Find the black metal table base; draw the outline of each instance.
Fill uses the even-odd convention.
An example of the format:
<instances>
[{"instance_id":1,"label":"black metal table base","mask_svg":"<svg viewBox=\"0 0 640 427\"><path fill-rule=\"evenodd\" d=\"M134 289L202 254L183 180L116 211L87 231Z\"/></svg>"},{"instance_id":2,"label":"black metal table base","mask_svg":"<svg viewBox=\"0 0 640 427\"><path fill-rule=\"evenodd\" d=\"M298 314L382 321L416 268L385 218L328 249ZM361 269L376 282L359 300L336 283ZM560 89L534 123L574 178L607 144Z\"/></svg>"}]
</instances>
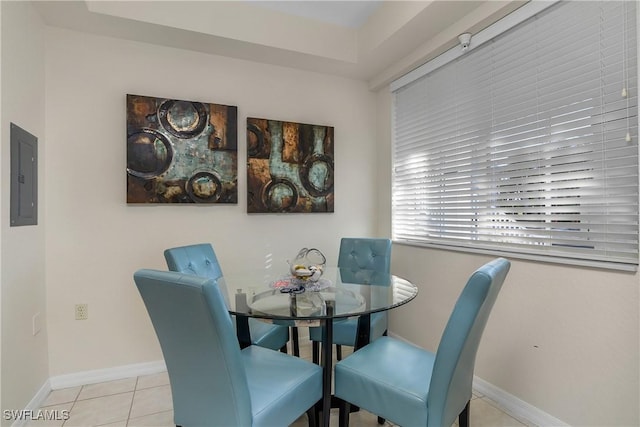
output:
<instances>
[{"instance_id":1,"label":"black metal table base","mask_svg":"<svg viewBox=\"0 0 640 427\"><path fill-rule=\"evenodd\" d=\"M323 331L321 353L321 366L323 366L323 397L316 405L316 413L322 413L321 421L319 425L323 427L329 427L330 415L331 408L340 408L340 399L332 395L331 389L332 385L333 357L332 351L333 343L333 306L332 301L327 301L327 316L323 321ZM354 351L356 351L369 343L370 335L370 314L360 315L358 320L357 335ZM237 334L241 348L245 348L251 345L251 341L248 323L248 317L244 316L237 316L236 321ZM360 410L356 405L350 405L350 412L356 412Z\"/></svg>"},{"instance_id":2,"label":"black metal table base","mask_svg":"<svg viewBox=\"0 0 640 427\"><path fill-rule=\"evenodd\" d=\"M322 422L320 425L324 427L329 427L330 415L331 408L340 408L341 400L331 394L333 363L333 356L332 352L333 342L333 319L331 319L333 312L333 306L327 303L327 316L329 318L324 320L321 354L321 364L323 367L323 398L318 410L322 412ZM356 351L369 343L370 337L370 314L360 315L358 320L357 335L354 351ZM350 413L359 411L360 408L354 405L350 405Z\"/></svg>"},{"instance_id":3,"label":"black metal table base","mask_svg":"<svg viewBox=\"0 0 640 427\"><path fill-rule=\"evenodd\" d=\"M329 427L330 415L332 404L332 396L331 392L332 382L332 354L333 332L333 319L332 319L334 307L330 302L327 302L326 308L327 312L327 317L324 321L322 344L321 364L323 367L323 395L321 411L322 411L322 427Z\"/></svg>"}]
</instances>

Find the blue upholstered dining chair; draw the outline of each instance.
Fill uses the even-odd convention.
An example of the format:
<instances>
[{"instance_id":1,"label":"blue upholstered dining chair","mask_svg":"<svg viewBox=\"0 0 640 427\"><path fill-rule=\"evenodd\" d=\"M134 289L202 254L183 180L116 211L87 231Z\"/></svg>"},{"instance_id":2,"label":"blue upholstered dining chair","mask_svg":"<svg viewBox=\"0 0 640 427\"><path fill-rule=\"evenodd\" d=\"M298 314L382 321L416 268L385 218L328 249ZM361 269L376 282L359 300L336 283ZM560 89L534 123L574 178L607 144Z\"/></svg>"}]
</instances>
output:
<instances>
[{"instance_id":1,"label":"blue upholstered dining chair","mask_svg":"<svg viewBox=\"0 0 640 427\"><path fill-rule=\"evenodd\" d=\"M222 277L222 270L212 246L208 243L204 243L166 249L164 252L165 259L169 270L214 279ZM287 326L270 324L254 318L248 319L251 343L259 346L281 351L286 352L286 345L289 340L289 330ZM229 296L226 289L222 289L222 293L228 307L229 301ZM295 345L293 354L299 356L299 351Z\"/></svg>"},{"instance_id":2,"label":"blue upholstered dining chair","mask_svg":"<svg viewBox=\"0 0 640 427\"><path fill-rule=\"evenodd\" d=\"M213 279L169 271L139 270L133 276L148 312L161 346L169 377L173 401L174 421L178 426L190 427L213 426L287 426L307 412L310 425L315 425L315 405L322 397L322 369L317 365L296 357L254 345L241 350L221 290Z\"/></svg>"},{"instance_id":3,"label":"blue upholstered dining chair","mask_svg":"<svg viewBox=\"0 0 640 427\"><path fill-rule=\"evenodd\" d=\"M382 238L341 238L338 261L338 267L354 271L363 269L389 273L391 257L391 240ZM343 320L336 320L333 324L333 342L336 346L338 360L342 360L341 346L355 346L358 321L357 317ZM388 320L386 312L379 312L371 315L370 336L371 341L387 333ZM322 327L314 327L309 330L310 338L313 342L313 359L316 364L319 360L319 344L322 340Z\"/></svg>"},{"instance_id":4,"label":"blue upholstered dining chair","mask_svg":"<svg viewBox=\"0 0 640 427\"><path fill-rule=\"evenodd\" d=\"M344 401L340 409L340 426L348 426L349 408L352 403L396 424L404 426L423 426L436 427L451 426L458 416L460 427L468 427L469 415L469 404L472 394L472 382L477 349L490 312L510 267L510 262L502 257L486 264L473 273L459 297L446 326L435 354L402 341L384 336L338 363L335 368L335 395Z\"/></svg>"}]
</instances>

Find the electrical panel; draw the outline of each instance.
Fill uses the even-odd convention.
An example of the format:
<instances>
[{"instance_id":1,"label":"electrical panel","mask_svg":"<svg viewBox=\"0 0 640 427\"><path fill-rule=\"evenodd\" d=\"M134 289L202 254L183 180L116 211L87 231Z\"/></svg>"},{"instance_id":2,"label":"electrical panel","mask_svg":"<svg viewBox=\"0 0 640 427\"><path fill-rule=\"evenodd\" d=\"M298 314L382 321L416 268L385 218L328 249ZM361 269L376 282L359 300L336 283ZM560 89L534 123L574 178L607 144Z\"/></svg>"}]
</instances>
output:
<instances>
[{"instance_id":1,"label":"electrical panel","mask_svg":"<svg viewBox=\"0 0 640 427\"><path fill-rule=\"evenodd\" d=\"M37 177L37 137L11 122L10 127L11 184L10 201L10 226L37 225L38 190L37 185L38 178Z\"/></svg>"}]
</instances>

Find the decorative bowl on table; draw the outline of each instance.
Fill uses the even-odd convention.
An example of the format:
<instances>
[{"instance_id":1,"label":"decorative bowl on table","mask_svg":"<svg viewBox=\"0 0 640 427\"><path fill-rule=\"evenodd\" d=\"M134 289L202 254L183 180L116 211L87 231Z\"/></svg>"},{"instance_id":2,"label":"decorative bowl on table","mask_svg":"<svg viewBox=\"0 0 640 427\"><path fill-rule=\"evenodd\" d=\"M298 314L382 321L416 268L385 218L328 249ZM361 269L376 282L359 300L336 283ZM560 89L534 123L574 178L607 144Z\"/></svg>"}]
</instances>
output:
<instances>
[{"instance_id":1,"label":"decorative bowl on table","mask_svg":"<svg viewBox=\"0 0 640 427\"><path fill-rule=\"evenodd\" d=\"M317 249L311 249L303 248L298 253L296 257L292 260L287 260L289 267L289 273L269 283L271 287L280 290L280 292L297 294L305 292L306 290L315 291L331 286L331 281L326 279L321 278L326 260L325 256Z\"/></svg>"},{"instance_id":2,"label":"decorative bowl on table","mask_svg":"<svg viewBox=\"0 0 640 427\"><path fill-rule=\"evenodd\" d=\"M309 277L299 278L290 274L288 274L270 282L270 287L279 290L283 293L289 293L298 294L307 291L319 291L329 287L333 284L331 281L325 278L320 278L314 281L309 280Z\"/></svg>"},{"instance_id":3,"label":"decorative bowl on table","mask_svg":"<svg viewBox=\"0 0 640 427\"><path fill-rule=\"evenodd\" d=\"M325 256L317 249L313 248L311 249L303 248L298 253L296 257L293 261L287 261L290 266L290 271L292 276L303 281L316 282L319 280L322 275L324 266L326 262Z\"/></svg>"}]
</instances>

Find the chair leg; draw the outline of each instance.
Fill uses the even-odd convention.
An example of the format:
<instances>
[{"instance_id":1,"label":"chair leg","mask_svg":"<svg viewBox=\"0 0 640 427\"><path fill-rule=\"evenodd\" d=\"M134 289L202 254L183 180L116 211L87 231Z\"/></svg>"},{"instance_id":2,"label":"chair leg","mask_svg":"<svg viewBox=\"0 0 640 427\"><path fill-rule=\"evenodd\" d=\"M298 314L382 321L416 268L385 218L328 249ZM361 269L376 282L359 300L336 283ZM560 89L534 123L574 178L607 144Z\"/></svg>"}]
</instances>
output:
<instances>
[{"instance_id":1,"label":"chair leg","mask_svg":"<svg viewBox=\"0 0 640 427\"><path fill-rule=\"evenodd\" d=\"M293 355L297 357L299 357L300 352L299 351L299 341L298 328L296 327L292 327L291 330L293 345Z\"/></svg>"},{"instance_id":2,"label":"chair leg","mask_svg":"<svg viewBox=\"0 0 640 427\"><path fill-rule=\"evenodd\" d=\"M319 358L320 352L320 346L318 341L313 341L312 344L312 360L314 364L320 364L320 356Z\"/></svg>"},{"instance_id":3,"label":"chair leg","mask_svg":"<svg viewBox=\"0 0 640 427\"><path fill-rule=\"evenodd\" d=\"M318 425L316 424L317 418L317 409L315 404L308 409L306 413L308 418L308 423L309 427L315 427Z\"/></svg>"},{"instance_id":4,"label":"chair leg","mask_svg":"<svg viewBox=\"0 0 640 427\"><path fill-rule=\"evenodd\" d=\"M342 352L341 345L336 345L336 353L337 359L338 361L342 360Z\"/></svg>"},{"instance_id":5,"label":"chair leg","mask_svg":"<svg viewBox=\"0 0 640 427\"><path fill-rule=\"evenodd\" d=\"M470 406L470 402L468 402L463 410L459 415L459 426L462 427L469 427L469 420Z\"/></svg>"},{"instance_id":6,"label":"chair leg","mask_svg":"<svg viewBox=\"0 0 640 427\"><path fill-rule=\"evenodd\" d=\"M351 406L349 402L342 400L340 400L339 409L339 427L348 427L349 425L349 417L351 409Z\"/></svg>"}]
</instances>

